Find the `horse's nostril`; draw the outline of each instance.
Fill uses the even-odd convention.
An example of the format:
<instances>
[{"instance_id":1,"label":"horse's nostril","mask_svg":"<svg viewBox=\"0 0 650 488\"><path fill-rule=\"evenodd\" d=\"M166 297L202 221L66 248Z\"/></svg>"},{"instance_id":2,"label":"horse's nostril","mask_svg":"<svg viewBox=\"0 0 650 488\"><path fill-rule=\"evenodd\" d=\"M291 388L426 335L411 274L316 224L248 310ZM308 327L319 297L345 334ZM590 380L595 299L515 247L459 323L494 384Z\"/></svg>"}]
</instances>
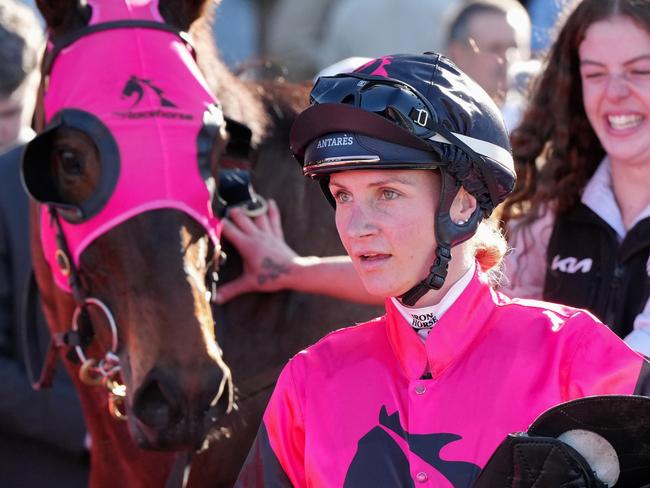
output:
<instances>
[{"instance_id":1,"label":"horse's nostril","mask_svg":"<svg viewBox=\"0 0 650 488\"><path fill-rule=\"evenodd\" d=\"M179 419L181 413L178 405L157 379L151 379L137 391L134 400L133 411L136 417L142 422L148 426L155 429L161 429L170 425Z\"/></svg>"}]
</instances>

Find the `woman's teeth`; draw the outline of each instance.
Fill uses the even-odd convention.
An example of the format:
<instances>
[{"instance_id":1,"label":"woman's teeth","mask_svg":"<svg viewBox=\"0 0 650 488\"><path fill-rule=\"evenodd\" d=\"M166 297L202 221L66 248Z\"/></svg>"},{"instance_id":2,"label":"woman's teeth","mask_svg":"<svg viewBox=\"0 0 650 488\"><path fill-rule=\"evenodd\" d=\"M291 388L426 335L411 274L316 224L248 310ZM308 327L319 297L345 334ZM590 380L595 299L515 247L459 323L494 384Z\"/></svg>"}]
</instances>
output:
<instances>
[{"instance_id":1,"label":"woman's teeth","mask_svg":"<svg viewBox=\"0 0 650 488\"><path fill-rule=\"evenodd\" d=\"M644 117L640 115L609 115L607 118L610 126L614 129L620 130L629 128L634 127L638 125L643 121Z\"/></svg>"}]
</instances>

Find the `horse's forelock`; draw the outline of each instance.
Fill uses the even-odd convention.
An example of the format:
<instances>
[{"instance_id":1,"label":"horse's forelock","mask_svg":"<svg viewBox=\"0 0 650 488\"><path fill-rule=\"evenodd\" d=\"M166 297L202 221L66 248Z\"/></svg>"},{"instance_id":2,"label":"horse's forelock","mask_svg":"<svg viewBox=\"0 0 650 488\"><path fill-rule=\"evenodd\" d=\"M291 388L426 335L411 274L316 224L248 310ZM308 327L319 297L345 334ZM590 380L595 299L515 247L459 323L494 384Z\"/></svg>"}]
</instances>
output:
<instances>
[{"instance_id":1,"label":"horse's forelock","mask_svg":"<svg viewBox=\"0 0 650 488\"><path fill-rule=\"evenodd\" d=\"M36 0L37 5L53 36L58 37L65 35L87 24L91 14L91 9L82 0ZM159 0L159 12L166 22L184 31L188 31L197 20L203 18L212 18L214 8L219 4L221 0Z\"/></svg>"},{"instance_id":2,"label":"horse's forelock","mask_svg":"<svg viewBox=\"0 0 650 488\"><path fill-rule=\"evenodd\" d=\"M49 30L52 37L59 37L82 27L88 23L90 16L90 11L87 6L82 6L80 0L36 0L37 5L41 13L47 24Z\"/></svg>"},{"instance_id":3,"label":"horse's forelock","mask_svg":"<svg viewBox=\"0 0 650 488\"><path fill-rule=\"evenodd\" d=\"M212 0L159 0L159 9L160 13L167 23L175 26L184 31L189 31L193 24L199 19L213 16L214 7L221 1L216 2Z\"/></svg>"}]
</instances>

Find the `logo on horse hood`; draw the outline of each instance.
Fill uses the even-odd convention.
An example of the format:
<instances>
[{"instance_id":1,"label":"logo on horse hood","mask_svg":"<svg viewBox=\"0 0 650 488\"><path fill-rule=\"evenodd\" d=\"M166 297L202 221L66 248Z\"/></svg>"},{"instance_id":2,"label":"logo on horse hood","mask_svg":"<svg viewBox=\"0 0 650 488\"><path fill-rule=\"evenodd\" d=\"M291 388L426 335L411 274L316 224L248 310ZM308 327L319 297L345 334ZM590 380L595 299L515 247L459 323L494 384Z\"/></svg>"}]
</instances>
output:
<instances>
[{"instance_id":1,"label":"logo on horse hood","mask_svg":"<svg viewBox=\"0 0 650 488\"><path fill-rule=\"evenodd\" d=\"M143 119L160 117L165 118L190 120L194 117L189 114L185 114L170 110L179 108L170 98L166 97L162 88L149 79L142 78L135 75L131 75L124 85L121 95L121 99L134 99L132 104L127 112L116 112L115 114L121 117L132 119ZM147 99L152 99L157 101L157 108L140 110L138 108L148 91L151 95Z\"/></svg>"},{"instance_id":2,"label":"logo on horse hood","mask_svg":"<svg viewBox=\"0 0 650 488\"><path fill-rule=\"evenodd\" d=\"M155 85L154 85L152 81L132 75L126 83L122 91L122 98L128 98L135 94L136 96L135 100L131 108L135 108L139 104L143 97L146 89L147 88L153 92L158 97L160 106L163 107L170 107L177 108L177 105L163 96L163 90Z\"/></svg>"}]
</instances>

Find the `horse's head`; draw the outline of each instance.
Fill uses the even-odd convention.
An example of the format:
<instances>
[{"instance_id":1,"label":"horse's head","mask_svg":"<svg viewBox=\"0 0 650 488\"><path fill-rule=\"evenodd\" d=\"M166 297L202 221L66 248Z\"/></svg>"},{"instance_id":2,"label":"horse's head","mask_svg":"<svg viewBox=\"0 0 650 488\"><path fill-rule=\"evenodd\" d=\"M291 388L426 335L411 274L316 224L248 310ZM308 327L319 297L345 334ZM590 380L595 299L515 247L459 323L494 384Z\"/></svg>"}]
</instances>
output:
<instances>
[{"instance_id":1,"label":"horse's head","mask_svg":"<svg viewBox=\"0 0 650 488\"><path fill-rule=\"evenodd\" d=\"M220 223L213 210L217 161L227 142L224 118L217 102L209 92L193 58L195 52L175 30L186 30L200 14L206 1L90 0L82 8L77 0L39 0L39 5L50 29L50 44L45 59L37 119L42 132L25 150L23 177L30 194L40 203L39 250L48 266L58 299L74 303L73 337L86 379L102 381L111 391L111 398L121 397L120 380L127 386L124 407L132 435L140 446L157 449L198 448L222 415L232 407L232 382L217 345L208 284L219 256ZM49 324L58 333L70 324ZM45 287L42 271L38 285Z\"/></svg>"}]
</instances>

